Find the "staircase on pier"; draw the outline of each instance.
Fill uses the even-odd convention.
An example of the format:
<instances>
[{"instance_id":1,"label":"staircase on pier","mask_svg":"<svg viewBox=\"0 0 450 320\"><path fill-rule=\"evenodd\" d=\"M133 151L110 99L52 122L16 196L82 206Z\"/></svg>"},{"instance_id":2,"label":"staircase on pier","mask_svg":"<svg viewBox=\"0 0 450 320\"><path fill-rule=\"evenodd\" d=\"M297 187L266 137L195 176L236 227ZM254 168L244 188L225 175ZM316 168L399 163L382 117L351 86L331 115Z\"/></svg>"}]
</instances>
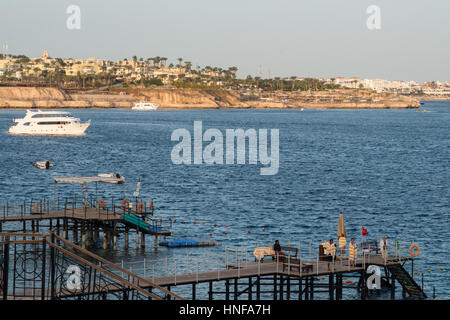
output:
<instances>
[{"instance_id":1,"label":"staircase on pier","mask_svg":"<svg viewBox=\"0 0 450 320\"><path fill-rule=\"evenodd\" d=\"M395 265L389 265L388 268L392 275L400 284L403 288L410 296L415 297L422 299L427 297L422 288L417 284L413 278L404 268L400 263Z\"/></svg>"}]
</instances>

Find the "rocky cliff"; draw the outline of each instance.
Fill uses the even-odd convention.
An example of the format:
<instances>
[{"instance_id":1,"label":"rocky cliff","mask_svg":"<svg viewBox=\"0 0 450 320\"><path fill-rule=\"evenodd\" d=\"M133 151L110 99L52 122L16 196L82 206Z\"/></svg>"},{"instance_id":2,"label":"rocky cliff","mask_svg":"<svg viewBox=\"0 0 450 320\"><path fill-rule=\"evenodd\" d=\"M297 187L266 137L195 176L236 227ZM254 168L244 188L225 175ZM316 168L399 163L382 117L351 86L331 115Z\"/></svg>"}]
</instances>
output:
<instances>
[{"instance_id":1,"label":"rocky cliff","mask_svg":"<svg viewBox=\"0 0 450 320\"><path fill-rule=\"evenodd\" d=\"M98 92L93 91L85 92L80 91L70 92L56 88L38 87L0 87L0 108L130 108L138 101L148 101L159 104L162 109L208 109L231 108L271 108L275 109L288 108L377 108L417 108L421 105L418 100L408 97L396 95L384 95L371 92L365 92L346 90L338 90L323 92L264 92L258 91L250 92L246 91L193 89L176 89L154 88L150 89L138 88L117 88L110 91Z\"/></svg>"}]
</instances>

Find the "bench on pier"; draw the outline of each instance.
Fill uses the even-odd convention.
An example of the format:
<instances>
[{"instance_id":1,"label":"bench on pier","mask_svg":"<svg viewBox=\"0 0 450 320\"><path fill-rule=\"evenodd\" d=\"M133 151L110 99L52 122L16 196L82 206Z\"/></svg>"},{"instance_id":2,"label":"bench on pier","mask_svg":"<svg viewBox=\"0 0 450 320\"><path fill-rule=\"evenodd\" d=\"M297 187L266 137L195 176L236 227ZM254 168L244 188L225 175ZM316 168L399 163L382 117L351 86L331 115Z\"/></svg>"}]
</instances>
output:
<instances>
[{"instance_id":1,"label":"bench on pier","mask_svg":"<svg viewBox=\"0 0 450 320\"><path fill-rule=\"evenodd\" d=\"M285 246L281 246L281 250L284 254L284 256L288 257L290 256L292 258L296 258L298 253L298 248Z\"/></svg>"},{"instance_id":2,"label":"bench on pier","mask_svg":"<svg viewBox=\"0 0 450 320\"><path fill-rule=\"evenodd\" d=\"M263 263L264 258L270 256L272 257L272 261L276 259L276 253L273 249L273 247L261 247L259 248L255 248L254 254L255 256L255 261L259 260ZM296 258L298 253L298 248L285 246L281 246L281 251L284 254L279 257L284 256L290 257L292 258Z\"/></svg>"},{"instance_id":3,"label":"bench on pier","mask_svg":"<svg viewBox=\"0 0 450 320\"><path fill-rule=\"evenodd\" d=\"M380 249L378 246L378 242L375 240L366 240L361 243L361 248L362 252L366 252L370 253L371 252L380 253Z\"/></svg>"},{"instance_id":4,"label":"bench on pier","mask_svg":"<svg viewBox=\"0 0 450 320\"><path fill-rule=\"evenodd\" d=\"M298 270L299 273L300 271L300 267L302 272L312 272L313 270L313 264L309 263L302 263L300 259L294 258L289 258L289 256L280 256L280 260L283 264L283 273L287 268L290 272L294 269Z\"/></svg>"}]
</instances>

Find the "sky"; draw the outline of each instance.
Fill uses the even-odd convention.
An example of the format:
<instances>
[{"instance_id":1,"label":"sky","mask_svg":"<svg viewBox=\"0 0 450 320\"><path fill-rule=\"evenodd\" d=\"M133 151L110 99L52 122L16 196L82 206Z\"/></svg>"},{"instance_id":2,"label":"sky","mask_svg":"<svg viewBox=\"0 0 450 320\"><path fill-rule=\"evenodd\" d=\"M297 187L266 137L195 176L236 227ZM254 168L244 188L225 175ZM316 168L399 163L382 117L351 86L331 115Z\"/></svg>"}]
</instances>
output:
<instances>
[{"instance_id":1,"label":"sky","mask_svg":"<svg viewBox=\"0 0 450 320\"><path fill-rule=\"evenodd\" d=\"M290 0L129 0L125 1L113 0L1 0L0 5L0 45L8 44L10 54L24 54L30 57L41 56L44 49L53 57L82 59L92 57L114 61L134 56L146 58L157 56L166 57L175 64L178 56L199 66L239 67L238 77L254 76L271 77L337 77L382 78L392 80L414 80L420 82L436 80L450 81L450 0L425 1L421 0L316 0L312 1ZM77 5L80 9L80 29L69 30L66 23L70 15L65 12L70 5ZM380 29L370 30L365 23L371 15L365 12L370 5L377 5L380 9Z\"/></svg>"}]
</instances>

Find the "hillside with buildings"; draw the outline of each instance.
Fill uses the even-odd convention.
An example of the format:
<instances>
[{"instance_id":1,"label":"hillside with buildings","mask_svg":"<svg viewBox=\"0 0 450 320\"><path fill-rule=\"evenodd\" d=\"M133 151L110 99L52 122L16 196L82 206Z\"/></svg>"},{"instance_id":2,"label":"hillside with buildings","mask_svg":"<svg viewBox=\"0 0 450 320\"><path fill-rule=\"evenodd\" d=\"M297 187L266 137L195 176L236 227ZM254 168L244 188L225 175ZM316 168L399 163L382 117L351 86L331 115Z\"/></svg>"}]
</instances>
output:
<instances>
[{"instance_id":1,"label":"hillside with buildings","mask_svg":"<svg viewBox=\"0 0 450 320\"><path fill-rule=\"evenodd\" d=\"M206 66L193 66L191 62L179 57L175 63L169 63L166 57L139 58L135 56L129 60L110 61L93 58L85 59L70 59L52 58L46 50L41 57L29 58L23 55L0 55L0 108L59 108L70 107L129 108L139 100L148 100L159 104L164 108L414 108L420 106L419 99L450 99L450 82L441 82L437 81L420 84L413 81L392 81L381 79L342 78L344 77L318 79L314 78L286 77L265 78L248 76L243 80L236 77L238 69L234 67L225 68Z\"/></svg>"}]
</instances>

